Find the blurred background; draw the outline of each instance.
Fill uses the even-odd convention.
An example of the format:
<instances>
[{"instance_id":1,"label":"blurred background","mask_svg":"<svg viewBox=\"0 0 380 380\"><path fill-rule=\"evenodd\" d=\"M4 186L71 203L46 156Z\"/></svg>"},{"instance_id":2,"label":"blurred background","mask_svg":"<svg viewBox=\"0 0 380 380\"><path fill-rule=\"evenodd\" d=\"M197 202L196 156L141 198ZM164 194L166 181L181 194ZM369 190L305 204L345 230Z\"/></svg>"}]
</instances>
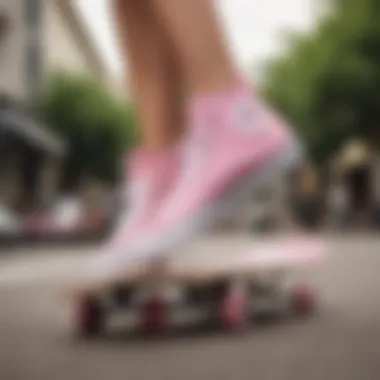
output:
<instances>
[{"instance_id":1,"label":"blurred background","mask_svg":"<svg viewBox=\"0 0 380 380\"><path fill-rule=\"evenodd\" d=\"M57 367L41 368L31 364L38 353L45 355L53 346L52 333L58 326L48 323L61 317L50 293L46 295L39 287L43 277L50 286L78 266L77 257L86 257L78 243L90 243L90 251L112 226L120 210L121 178L124 174L122 158L138 141L134 108L129 95L128 78L122 78L121 65L107 0L0 0L0 342L11 342L0 354L8 353L8 358L23 352L24 367L12 368L9 360L0 361L0 379L60 378L59 349L55 358ZM262 369L260 359L277 360L278 368L286 368L279 351L283 337L296 336L293 354L302 355L305 368L298 374L309 375L316 356L311 347L317 347L321 360L332 372L313 372L316 379L344 378L378 379L380 373L371 358L378 350L365 345L374 339L379 328L378 298L375 294L380 243L377 239L380 220L380 4L378 0L225 0L219 2L228 30L232 47L244 72L265 99L287 118L304 140L309 151L309 160L295 175L290 187L284 183L273 193L265 192L248 207L248 223L252 232L279 228L290 222L293 228L301 228L337 236L336 232L347 232L347 238L333 237L337 255L321 277L326 291L330 294L336 318L324 320L310 329L271 335L268 341L261 336L257 365ZM203 355L206 346L181 348L176 352L184 355L179 360L186 369L188 353ZM242 368L232 348L214 340L211 344L219 353L230 352L236 368ZM295 369L282 377L267 369L265 379L297 379ZM164 369L154 361L156 351L148 351L156 376ZM162 351L163 362L170 363L174 350L170 347ZM132 367L144 378L150 377L148 370L133 363ZM93 370L92 377L105 372L85 355ZM33 338L34 328L37 334L51 334L43 344ZM38 284L29 294L20 284ZM170 372L166 378L184 378L182 372ZM245 342L243 361L251 348L250 343ZM19 345L26 331L31 342ZM238 378L253 378L249 369ZM213 377L202 365L196 368L208 374L208 380ZM75 244L70 250L62 248L63 243ZM112 355L104 351L99 357L111 359ZM121 369L125 357L117 355ZM73 378L81 378L80 373L72 370ZM145 361L141 350L134 354ZM228 371L214 376L224 379ZM372 301L365 302L367 294L372 294ZM349 366L359 359L356 369ZM31 300L39 299L34 306L29 305ZM343 371L338 376L333 368Z\"/></svg>"},{"instance_id":2,"label":"blurred background","mask_svg":"<svg viewBox=\"0 0 380 380\"><path fill-rule=\"evenodd\" d=\"M0 206L0 233L3 241L16 240L23 242L33 240L95 238L102 236L116 216L117 210L122 157L137 141L134 111L128 92L128 78L122 78L121 65L107 1L94 0L88 12L88 1L1 0L0 9L0 131L1 135ZM267 1L265 5L241 0L220 2L221 8L239 64L267 101L277 108L295 127L306 143L310 153L310 162L298 173L287 201L288 212L300 223L312 228L377 228L380 218L379 160L378 133L379 104L378 83L380 79L378 50L380 31L377 21L377 1L336 1L290 0L280 5L275 0ZM268 217L269 212L262 204L260 215Z\"/></svg>"}]
</instances>

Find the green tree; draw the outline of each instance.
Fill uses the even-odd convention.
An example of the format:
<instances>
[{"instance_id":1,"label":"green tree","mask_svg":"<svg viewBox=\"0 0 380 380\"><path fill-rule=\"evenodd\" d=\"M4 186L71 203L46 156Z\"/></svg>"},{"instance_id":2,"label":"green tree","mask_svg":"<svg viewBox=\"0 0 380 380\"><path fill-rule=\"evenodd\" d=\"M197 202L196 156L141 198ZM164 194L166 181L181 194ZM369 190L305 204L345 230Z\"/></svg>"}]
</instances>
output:
<instances>
[{"instance_id":1,"label":"green tree","mask_svg":"<svg viewBox=\"0 0 380 380\"><path fill-rule=\"evenodd\" d=\"M68 148L68 154L65 162L64 179L64 188L75 188L78 184L78 180L84 175L89 175L105 181L113 181L117 178L120 159L124 151L136 142L135 116L132 106L119 102L100 85L89 78L63 73L55 73L48 82L42 99L40 109L42 118L55 132L66 140Z\"/></svg>"},{"instance_id":2,"label":"green tree","mask_svg":"<svg viewBox=\"0 0 380 380\"><path fill-rule=\"evenodd\" d=\"M380 120L380 22L380 3L376 0L336 0L330 2L331 12L320 22L311 34L303 36L292 36L289 49L284 55L269 63L263 90L264 96L274 105L287 116L307 142L312 153L317 160L322 161L338 148L343 141L354 136L369 138L373 141L378 141L378 127Z\"/></svg>"}]
</instances>

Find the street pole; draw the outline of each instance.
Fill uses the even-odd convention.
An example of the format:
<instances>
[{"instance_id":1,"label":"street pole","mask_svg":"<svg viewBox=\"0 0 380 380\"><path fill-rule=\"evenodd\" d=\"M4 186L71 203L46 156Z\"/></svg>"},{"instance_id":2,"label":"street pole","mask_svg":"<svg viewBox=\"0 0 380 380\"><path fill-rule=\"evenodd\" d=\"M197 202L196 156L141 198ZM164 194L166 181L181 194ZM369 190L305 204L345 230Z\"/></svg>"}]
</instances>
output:
<instances>
[{"instance_id":1,"label":"street pole","mask_svg":"<svg viewBox=\"0 0 380 380\"><path fill-rule=\"evenodd\" d=\"M43 12L43 0L24 0L24 4L26 32L25 66L25 76L27 95L27 105L32 108L35 106L42 89L42 84L43 62L42 58L43 38L42 34Z\"/></svg>"}]
</instances>

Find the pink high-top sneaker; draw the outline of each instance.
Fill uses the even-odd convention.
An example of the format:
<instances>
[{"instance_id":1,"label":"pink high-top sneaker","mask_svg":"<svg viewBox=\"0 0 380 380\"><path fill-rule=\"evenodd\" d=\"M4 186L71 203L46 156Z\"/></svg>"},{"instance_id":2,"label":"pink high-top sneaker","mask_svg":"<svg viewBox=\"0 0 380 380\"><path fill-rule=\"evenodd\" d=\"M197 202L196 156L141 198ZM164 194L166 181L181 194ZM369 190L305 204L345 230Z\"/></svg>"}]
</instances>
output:
<instances>
[{"instance_id":1,"label":"pink high-top sneaker","mask_svg":"<svg viewBox=\"0 0 380 380\"><path fill-rule=\"evenodd\" d=\"M136 256L133 256L133 246L140 241L140 237L149 226L159 208L162 201L172 185L178 171L178 155L176 149L172 149L155 151L141 149L126 157L127 162L125 166L127 173L125 181L126 185L122 196L126 202L125 208L120 216L114 232L91 264L89 270L89 276L95 279L114 276L122 273L130 263L136 261Z\"/></svg>"},{"instance_id":2,"label":"pink high-top sneaker","mask_svg":"<svg viewBox=\"0 0 380 380\"><path fill-rule=\"evenodd\" d=\"M144 235L144 241L138 248L140 257L152 257L159 252L170 252L182 241L213 226L222 217L224 211L232 212L237 202L247 202L253 192L277 178L281 173L295 165L302 157L302 150L287 125L255 96L248 87L239 84L234 88L224 93L196 97L190 104L190 122L182 153L183 157L175 185L171 190L149 229Z\"/></svg>"}]
</instances>

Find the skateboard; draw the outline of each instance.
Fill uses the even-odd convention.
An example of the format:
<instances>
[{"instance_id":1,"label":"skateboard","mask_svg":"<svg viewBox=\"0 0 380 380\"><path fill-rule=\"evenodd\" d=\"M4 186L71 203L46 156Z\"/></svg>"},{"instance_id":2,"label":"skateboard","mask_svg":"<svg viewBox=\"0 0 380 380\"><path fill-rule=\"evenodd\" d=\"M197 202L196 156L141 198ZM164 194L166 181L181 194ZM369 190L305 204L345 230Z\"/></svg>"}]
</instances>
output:
<instances>
[{"instance_id":1,"label":"skateboard","mask_svg":"<svg viewBox=\"0 0 380 380\"><path fill-rule=\"evenodd\" d=\"M137 321L140 328L147 332L162 332L170 327L171 316L181 309L194 309L213 319L223 328L240 331L248 326L252 310L259 309L258 305L266 304L271 312L289 311L301 316L311 315L316 307L316 295L307 278L299 278L292 283L286 280L299 273L307 274L307 269L315 268L326 252L325 244L319 237L281 237L250 244L246 249L218 255L218 252L203 253L201 257L195 254L174 259L166 263L165 268L158 276L149 269L145 270L130 268L121 276L107 283L99 283L95 286L81 285L71 292L73 304L75 332L84 337L96 337L105 331L108 319L112 313L119 310L137 312Z\"/></svg>"}]
</instances>

